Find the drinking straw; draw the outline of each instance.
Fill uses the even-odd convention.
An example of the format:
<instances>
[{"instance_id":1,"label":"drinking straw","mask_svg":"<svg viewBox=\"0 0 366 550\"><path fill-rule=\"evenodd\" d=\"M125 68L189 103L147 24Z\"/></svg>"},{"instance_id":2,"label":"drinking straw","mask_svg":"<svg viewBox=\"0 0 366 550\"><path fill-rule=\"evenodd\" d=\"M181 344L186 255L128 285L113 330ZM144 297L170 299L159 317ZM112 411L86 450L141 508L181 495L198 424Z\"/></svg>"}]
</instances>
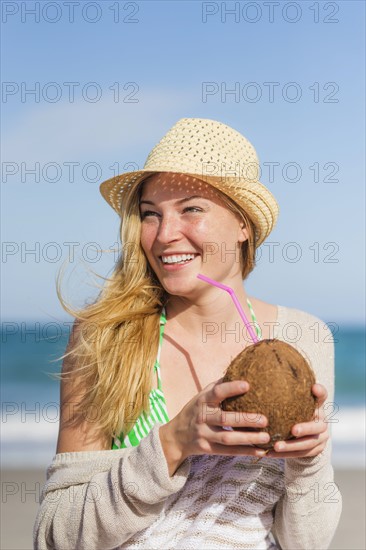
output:
<instances>
[{"instance_id":1,"label":"drinking straw","mask_svg":"<svg viewBox=\"0 0 366 550\"><path fill-rule=\"evenodd\" d=\"M248 331L254 343L256 343L259 341L250 324L233 289L228 286L213 280L206 276L198 273L197 278L198 278L229 293Z\"/></svg>"}]
</instances>

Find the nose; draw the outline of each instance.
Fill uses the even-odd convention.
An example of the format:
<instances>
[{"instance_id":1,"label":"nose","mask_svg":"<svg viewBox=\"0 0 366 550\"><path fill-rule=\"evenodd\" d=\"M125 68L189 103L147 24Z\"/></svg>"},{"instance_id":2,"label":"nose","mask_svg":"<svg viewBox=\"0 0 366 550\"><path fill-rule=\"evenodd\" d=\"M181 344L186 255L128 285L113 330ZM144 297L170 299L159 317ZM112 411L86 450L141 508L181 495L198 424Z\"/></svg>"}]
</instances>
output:
<instances>
[{"instance_id":1,"label":"nose","mask_svg":"<svg viewBox=\"0 0 366 550\"><path fill-rule=\"evenodd\" d=\"M174 241L179 239L182 233L182 225L177 215L173 214L168 214L170 215L165 215L161 218L156 238L160 243L166 243Z\"/></svg>"}]
</instances>

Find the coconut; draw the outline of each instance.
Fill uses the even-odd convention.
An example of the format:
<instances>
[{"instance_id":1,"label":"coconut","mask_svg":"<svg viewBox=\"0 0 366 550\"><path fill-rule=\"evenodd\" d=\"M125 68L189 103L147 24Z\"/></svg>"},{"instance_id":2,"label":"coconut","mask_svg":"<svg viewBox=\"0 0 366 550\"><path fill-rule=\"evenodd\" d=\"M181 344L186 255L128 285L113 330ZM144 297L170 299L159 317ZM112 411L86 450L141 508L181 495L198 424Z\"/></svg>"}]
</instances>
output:
<instances>
[{"instance_id":1,"label":"coconut","mask_svg":"<svg viewBox=\"0 0 366 550\"><path fill-rule=\"evenodd\" d=\"M268 420L267 428L235 428L238 429L268 432L271 438L269 443L257 446L266 449L271 449L276 441L292 439L291 429L296 423L310 421L313 417L316 405L316 398L312 393L311 389L315 381L314 373L305 358L292 346L282 341L275 339L265 339L247 347L233 359L224 376L224 382L238 380L246 380L250 386L249 391L244 394L225 399L221 404L222 410L240 413L259 413L266 416Z\"/></svg>"}]
</instances>

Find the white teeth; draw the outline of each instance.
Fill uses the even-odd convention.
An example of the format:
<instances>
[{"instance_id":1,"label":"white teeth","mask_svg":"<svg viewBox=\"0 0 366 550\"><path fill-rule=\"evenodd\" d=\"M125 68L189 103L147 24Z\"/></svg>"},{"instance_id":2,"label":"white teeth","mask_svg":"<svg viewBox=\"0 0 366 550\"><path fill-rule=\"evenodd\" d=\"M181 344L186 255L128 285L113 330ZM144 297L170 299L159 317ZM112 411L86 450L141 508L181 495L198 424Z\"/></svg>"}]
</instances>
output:
<instances>
[{"instance_id":1,"label":"white teeth","mask_svg":"<svg viewBox=\"0 0 366 550\"><path fill-rule=\"evenodd\" d=\"M194 259L195 255L193 254L181 254L183 255L179 255L163 256L161 258L163 263L173 264L174 263L178 263L183 261L190 260Z\"/></svg>"}]
</instances>

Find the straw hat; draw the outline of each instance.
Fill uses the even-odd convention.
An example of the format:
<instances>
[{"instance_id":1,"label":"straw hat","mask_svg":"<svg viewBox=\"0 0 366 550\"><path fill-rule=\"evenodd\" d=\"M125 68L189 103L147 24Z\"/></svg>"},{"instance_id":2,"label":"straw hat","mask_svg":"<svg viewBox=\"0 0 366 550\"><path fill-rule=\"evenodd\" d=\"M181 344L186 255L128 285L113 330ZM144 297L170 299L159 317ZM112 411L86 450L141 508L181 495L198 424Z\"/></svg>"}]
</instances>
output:
<instances>
[{"instance_id":1,"label":"straw hat","mask_svg":"<svg viewBox=\"0 0 366 550\"><path fill-rule=\"evenodd\" d=\"M176 123L151 151L142 170L125 173L107 180L100 185L100 191L104 198L120 216L124 196L149 176L159 172L182 173L196 178L209 184L225 194L244 209L256 227L256 246L260 245L273 229L278 217L278 204L267 188L258 181L259 163L255 149L248 140L237 131L222 123L207 119L183 118Z\"/></svg>"}]
</instances>

